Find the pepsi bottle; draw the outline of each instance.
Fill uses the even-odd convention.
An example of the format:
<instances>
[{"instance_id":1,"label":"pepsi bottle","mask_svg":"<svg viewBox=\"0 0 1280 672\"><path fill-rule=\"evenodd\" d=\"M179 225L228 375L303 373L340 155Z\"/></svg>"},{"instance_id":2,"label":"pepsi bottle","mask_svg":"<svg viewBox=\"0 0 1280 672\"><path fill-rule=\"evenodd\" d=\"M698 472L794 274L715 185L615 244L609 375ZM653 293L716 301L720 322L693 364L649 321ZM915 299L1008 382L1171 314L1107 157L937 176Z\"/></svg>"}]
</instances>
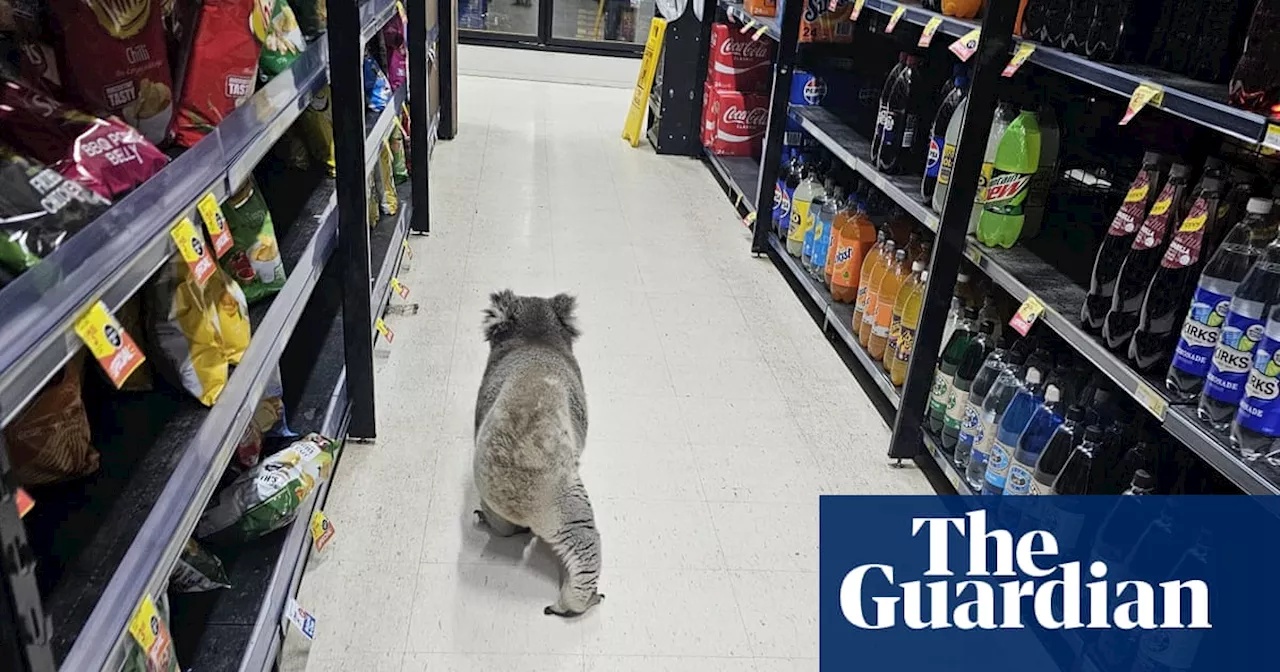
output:
<instances>
[{"instance_id":1,"label":"pepsi bottle","mask_svg":"<svg viewBox=\"0 0 1280 672\"><path fill-rule=\"evenodd\" d=\"M966 95L967 78L962 71L951 82L951 86L945 95L931 126L926 164L921 186L921 195L924 203L931 203L935 191L942 162L942 154L946 139L947 128L954 114Z\"/></svg>"},{"instance_id":2,"label":"pepsi bottle","mask_svg":"<svg viewBox=\"0 0 1280 672\"><path fill-rule=\"evenodd\" d=\"M917 71L920 66L920 58L909 54L897 75L886 102L880 137L880 144L876 159L877 169L886 174L897 174L906 169L915 153L917 129L919 122L917 101L913 95L913 88L919 88L914 83L917 78Z\"/></svg>"}]
</instances>

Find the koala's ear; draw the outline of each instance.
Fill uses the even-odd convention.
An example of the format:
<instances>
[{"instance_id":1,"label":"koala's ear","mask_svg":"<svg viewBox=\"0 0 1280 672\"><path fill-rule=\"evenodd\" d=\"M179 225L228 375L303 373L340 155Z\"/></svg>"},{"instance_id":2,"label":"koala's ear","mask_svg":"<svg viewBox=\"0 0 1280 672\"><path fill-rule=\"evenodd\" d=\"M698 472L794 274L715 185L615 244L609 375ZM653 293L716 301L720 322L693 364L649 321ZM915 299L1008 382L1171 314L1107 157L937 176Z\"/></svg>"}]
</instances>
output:
<instances>
[{"instance_id":1,"label":"koala's ear","mask_svg":"<svg viewBox=\"0 0 1280 672\"><path fill-rule=\"evenodd\" d=\"M580 334L576 321L576 297L563 293L555 296L550 300L553 310L571 339L576 339Z\"/></svg>"},{"instance_id":2,"label":"koala's ear","mask_svg":"<svg viewBox=\"0 0 1280 672\"><path fill-rule=\"evenodd\" d=\"M491 304L484 312L484 318L482 322L482 327L486 340L491 342L511 328L517 302L517 298L511 290L504 290L490 295Z\"/></svg>"}]
</instances>

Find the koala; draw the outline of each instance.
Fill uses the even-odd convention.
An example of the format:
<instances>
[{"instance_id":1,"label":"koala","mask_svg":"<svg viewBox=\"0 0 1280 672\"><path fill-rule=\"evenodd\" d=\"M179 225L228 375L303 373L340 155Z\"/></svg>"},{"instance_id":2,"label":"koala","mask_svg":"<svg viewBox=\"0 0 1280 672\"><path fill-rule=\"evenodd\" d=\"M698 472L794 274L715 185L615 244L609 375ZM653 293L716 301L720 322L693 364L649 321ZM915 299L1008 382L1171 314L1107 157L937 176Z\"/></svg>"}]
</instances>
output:
<instances>
[{"instance_id":1,"label":"koala","mask_svg":"<svg viewBox=\"0 0 1280 672\"><path fill-rule=\"evenodd\" d=\"M474 481L481 500L475 515L494 534L505 537L530 531L552 548L562 565L560 598L543 612L565 617L580 615L605 598L596 591L601 567L600 539L590 501L578 471L587 431L587 407L581 372L571 347L579 334L575 320L575 299L565 293L549 298L517 296L508 290L492 294L490 307L484 312L483 331L491 349L479 391L475 411Z\"/></svg>"}]
</instances>

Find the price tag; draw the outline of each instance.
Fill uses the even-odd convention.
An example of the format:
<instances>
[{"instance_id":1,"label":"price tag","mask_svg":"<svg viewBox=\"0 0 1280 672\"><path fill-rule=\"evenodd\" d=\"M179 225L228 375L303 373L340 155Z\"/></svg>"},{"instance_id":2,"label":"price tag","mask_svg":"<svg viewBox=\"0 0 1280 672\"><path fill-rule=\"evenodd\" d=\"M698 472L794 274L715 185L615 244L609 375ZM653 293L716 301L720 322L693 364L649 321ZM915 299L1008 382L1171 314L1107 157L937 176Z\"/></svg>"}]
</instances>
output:
<instances>
[{"instance_id":1,"label":"price tag","mask_svg":"<svg viewBox=\"0 0 1280 672\"><path fill-rule=\"evenodd\" d=\"M753 18L747 17L747 21L741 26L739 33L743 34L747 33L751 28L757 25L755 20Z\"/></svg>"},{"instance_id":2,"label":"price tag","mask_svg":"<svg viewBox=\"0 0 1280 672\"><path fill-rule=\"evenodd\" d=\"M19 487L16 492L15 498L18 512L20 519L24 517L35 505L35 501L23 488Z\"/></svg>"},{"instance_id":3,"label":"price tag","mask_svg":"<svg viewBox=\"0 0 1280 672\"><path fill-rule=\"evenodd\" d=\"M1143 382L1139 381L1136 385L1134 392L1135 398L1160 421L1165 419L1168 407L1168 401L1153 388L1149 385Z\"/></svg>"},{"instance_id":4,"label":"price tag","mask_svg":"<svg viewBox=\"0 0 1280 672\"><path fill-rule=\"evenodd\" d=\"M859 17L862 10L865 4L865 0L855 0L850 16L850 21L856 21Z\"/></svg>"},{"instance_id":5,"label":"price tag","mask_svg":"<svg viewBox=\"0 0 1280 672\"><path fill-rule=\"evenodd\" d=\"M1025 41L1020 43L1015 53L1002 72L1002 77L1012 77L1029 58L1034 52L1037 44Z\"/></svg>"},{"instance_id":6,"label":"price tag","mask_svg":"<svg viewBox=\"0 0 1280 672\"><path fill-rule=\"evenodd\" d=\"M300 606L295 599L291 597L286 601L285 610L285 618L296 627L301 634L310 641L315 639L316 618Z\"/></svg>"},{"instance_id":7,"label":"price tag","mask_svg":"<svg viewBox=\"0 0 1280 672\"><path fill-rule=\"evenodd\" d=\"M212 193L208 193L197 202L197 209L213 243L214 257L219 259L233 246L233 240L224 215L216 199Z\"/></svg>"},{"instance_id":8,"label":"price tag","mask_svg":"<svg viewBox=\"0 0 1280 672\"><path fill-rule=\"evenodd\" d=\"M1264 148L1276 151L1280 151L1280 124L1268 123L1262 144Z\"/></svg>"},{"instance_id":9,"label":"price tag","mask_svg":"<svg viewBox=\"0 0 1280 672\"><path fill-rule=\"evenodd\" d=\"M89 307L75 322L75 331L102 367L114 385L119 388L123 383L146 359L136 344L120 324L110 313L102 302L98 301Z\"/></svg>"},{"instance_id":10,"label":"price tag","mask_svg":"<svg viewBox=\"0 0 1280 672\"><path fill-rule=\"evenodd\" d=\"M751 226L756 220L756 212L749 212L743 219L744 225Z\"/></svg>"},{"instance_id":11,"label":"price tag","mask_svg":"<svg viewBox=\"0 0 1280 672\"><path fill-rule=\"evenodd\" d=\"M402 299L408 299L409 295L409 288L398 280L398 278L393 277L390 282L390 285L393 291L399 295Z\"/></svg>"},{"instance_id":12,"label":"price tag","mask_svg":"<svg viewBox=\"0 0 1280 672\"><path fill-rule=\"evenodd\" d=\"M413 253L410 245L407 239L402 239L402 246L404 253L405 257L411 260L413 259Z\"/></svg>"},{"instance_id":13,"label":"price tag","mask_svg":"<svg viewBox=\"0 0 1280 672\"><path fill-rule=\"evenodd\" d=\"M906 7L902 5L899 5L892 14L884 30L884 34L891 34L896 28L903 15L905 15Z\"/></svg>"},{"instance_id":14,"label":"price tag","mask_svg":"<svg viewBox=\"0 0 1280 672\"><path fill-rule=\"evenodd\" d=\"M757 41L767 32L768 26L763 24L762 24L760 26L752 36L752 41Z\"/></svg>"},{"instance_id":15,"label":"price tag","mask_svg":"<svg viewBox=\"0 0 1280 672\"><path fill-rule=\"evenodd\" d=\"M1132 94L1127 109L1119 124L1123 126L1128 124L1140 110L1150 104L1159 107L1163 99L1163 89L1158 85L1150 83L1141 83Z\"/></svg>"},{"instance_id":16,"label":"price tag","mask_svg":"<svg viewBox=\"0 0 1280 672\"><path fill-rule=\"evenodd\" d=\"M335 534L335 529L333 525L321 510L317 509L313 514L310 521L310 532L313 539L314 548L317 553L321 552Z\"/></svg>"},{"instance_id":17,"label":"price tag","mask_svg":"<svg viewBox=\"0 0 1280 672\"><path fill-rule=\"evenodd\" d=\"M976 52L980 38L981 31L980 28L975 28L959 38L950 45L949 49L963 62L967 62Z\"/></svg>"},{"instance_id":18,"label":"price tag","mask_svg":"<svg viewBox=\"0 0 1280 672\"><path fill-rule=\"evenodd\" d=\"M129 633L147 655L147 670L168 670L170 655L169 651L171 642L167 627L161 619L152 597L148 595L144 595L129 623Z\"/></svg>"},{"instance_id":19,"label":"price tag","mask_svg":"<svg viewBox=\"0 0 1280 672\"><path fill-rule=\"evenodd\" d=\"M1030 295L1022 304L1016 313L1010 321L1009 325L1022 336L1026 336L1031 328L1045 310L1045 306L1034 295Z\"/></svg>"},{"instance_id":20,"label":"price tag","mask_svg":"<svg viewBox=\"0 0 1280 672\"><path fill-rule=\"evenodd\" d=\"M923 48L927 48L931 43L937 31L942 24L943 20L941 16L934 16L926 23L918 42L918 47Z\"/></svg>"},{"instance_id":21,"label":"price tag","mask_svg":"<svg viewBox=\"0 0 1280 672\"><path fill-rule=\"evenodd\" d=\"M203 237L189 218L184 218L171 228L170 234L177 246L180 254L186 263L198 285L203 287L216 268L214 260L209 254L204 242Z\"/></svg>"},{"instance_id":22,"label":"price tag","mask_svg":"<svg viewBox=\"0 0 1280 672\"><path fill-rule=\"evenodd\" d=\"M394 333L385 323L382 318L378 318L375 322L375 328L384 338L388 344L393 343L394 339Z\"/></svg>"},{"instance_id":23,"label":"price tag","mask_svg":"<svg viewBox=\"0 0 1280 672\"><path fill-rule=\"evenodd\" d=\"M834 12L839 4L839 0L830 0L827 6L827 12Z\"/></svg>"}]
</instances>

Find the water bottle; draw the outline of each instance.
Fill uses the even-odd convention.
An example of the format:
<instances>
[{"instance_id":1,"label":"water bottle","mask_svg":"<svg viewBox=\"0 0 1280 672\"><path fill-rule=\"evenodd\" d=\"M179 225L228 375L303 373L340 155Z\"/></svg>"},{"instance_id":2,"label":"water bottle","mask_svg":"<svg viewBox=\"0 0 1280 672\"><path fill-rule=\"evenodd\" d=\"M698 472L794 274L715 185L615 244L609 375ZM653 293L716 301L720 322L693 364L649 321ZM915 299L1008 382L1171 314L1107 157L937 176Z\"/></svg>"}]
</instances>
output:
<instances>
[{"instance_id":1,"label":"water bottle","mask_svg":"<svg viewBox=\"0 0 1280 672\"><path fill-rule=\"evenodd\" d=\"M1033 474L1038 460L1055 431L1062 422L1060 392L1056 386L1050 385L1046 387L1043 404L1036 408L1026 428L1018 440L1017 449L1005 480L1003 495L1029 495L1033 485Z\"/></svg>"},{"instance_id":2,"label":"water bottle","mask_svg":"<svg viewBox=\"0 0 1280 672\"><path fill-rule=\"evenodd\" d=\"M1265 331L1265 338L1257 347L1245 386L1245 392L1237 411L1231 429L1232 448L1248 461L1262 460L1274 466L1280 466L1280 304L1271 308Z\"/></svg>"},{"instance_id":3,"label":"water bottle","mask_svg":"<svg viewBox=\"0 0 1280 672\"><path fill-rule=\"evenodd\" d=\"M940 436L945 420L948 406L954 394L954 377L976 327L977 310L965 308L965 312L947 343L938 362L930 398L928 413L928 427L935 436Z\"/></svg>"},{"instance_id":4,"label":"water bottle","mask_svg":"<svg viewBox=\"0 0 1280 672\"><path fill-rule=\"evenodd\" d=\"M982 406L996 380L1009 364L1009 358L1006 339L998 338L994 350L988 355L972 382L961 420L954 456L954 462L960 473L965 473L969 464L973 445L982 441Z\"/></svg>"},{"instance_id":5,"label":"water bottle","mask_svg":"<svg viewBox=\"0 0 1280 672\"><path fill-rule=\"evenodd\" d=\"M999 374L984 399L981 409L981 423L971 447L969 463L965 473L966 481L974 491L981 492L988 464L988 459L997 434L1001 416L1018 391L1022 390L1023 365L1027 357L1022 351L1011 348L1008 354L1008 364Z\"/></svg>"},{"instance_id":6,"label":"water bottle","mask_svg":"<svg viewBox=\"0 0 1280 672\"><path fill-rule=\"evenodd\" d=\"M1023 386L1014 396L1001 416L995 441L992 445L984 478L982 494L997 495L1002 494L1020 437L1027 428L1032 416L1043 401L1040 370L1028 366Z\"/></svg>"},{"instance_id":7,"label":"water bottle","mask_svg":"<svg viewBox=\"0 0 1280 672\"><path fill-rule=\"evenodd\" d=\"M1079 405L1072 405L1066 412L1063 422L1056 428L1036 462L1029 494L1034 495L1051 494L1053 484L1081 436L1080 424L1084 416L1084 409Z\"/></svg>"},{"instance_id":8,"label":"water bottle","mask_svg":"<svg viewBox=\"0 0 1280 672\"><path fill-rule=\"evenodd\" d=\"M967 345L953 379L953 396L948 402L941 435L942 449L954 458L960 430L974 380L992 349L994 325L991 321L981 321L977 333L972 336ZM976 316L978 311L969 308L969 313Z\"/></svg>"}]
</instances>

